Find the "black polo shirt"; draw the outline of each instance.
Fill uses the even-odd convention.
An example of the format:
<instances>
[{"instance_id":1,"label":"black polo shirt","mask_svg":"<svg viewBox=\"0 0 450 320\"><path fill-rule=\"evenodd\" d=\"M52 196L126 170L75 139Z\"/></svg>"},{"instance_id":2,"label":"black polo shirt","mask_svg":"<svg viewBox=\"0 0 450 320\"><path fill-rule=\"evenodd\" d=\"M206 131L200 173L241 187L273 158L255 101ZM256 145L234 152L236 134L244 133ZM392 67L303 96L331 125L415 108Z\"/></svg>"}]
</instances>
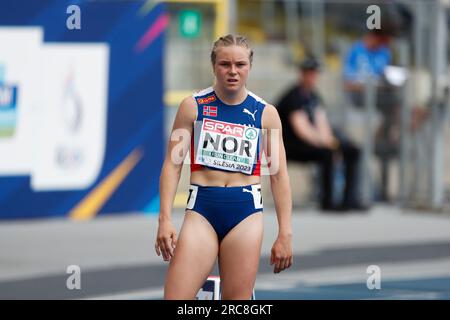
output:
<instances>
[{"instance_id":1,"label":"black polo shirt","mask_svg":"<svg viewBox=\"0 0 450 320\"><path fill-rule=\"evenodd\" d=\"M323 103L316 92L304 90L302 86L295 85L295 86L285 92L276 106L278 110L282 124L283 130L283 137L285 144L304 142L299 138L297 137L290 123L289 118L292 112L299 110L303 111L307 114L308 118L313 126L315 123L315 110Z\"/></svg>"}]
</instances>

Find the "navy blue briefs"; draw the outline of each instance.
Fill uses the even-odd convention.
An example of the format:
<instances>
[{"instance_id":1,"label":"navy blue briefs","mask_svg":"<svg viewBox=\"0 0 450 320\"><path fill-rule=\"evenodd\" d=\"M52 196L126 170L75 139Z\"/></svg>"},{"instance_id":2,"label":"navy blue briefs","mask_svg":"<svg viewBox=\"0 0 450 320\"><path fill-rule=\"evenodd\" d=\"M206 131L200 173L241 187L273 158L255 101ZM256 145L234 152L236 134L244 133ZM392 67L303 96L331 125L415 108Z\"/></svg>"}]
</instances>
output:
<instances>
[{"instance_id":1,"label":"navy blue briefs","mask_svg":"<svg viewBox=\"0 0 450 320\"><path fill-rule=\"evenodd\" d=\"M189 195L186 210L192 210L204 216L215 230L220 241L227 235L227 233L247 217L254 213L263 211L263 205L261 191L261 184L235 187L226 187L204 186L190 184L189 189Z\"/></svg>"}]
</instances>

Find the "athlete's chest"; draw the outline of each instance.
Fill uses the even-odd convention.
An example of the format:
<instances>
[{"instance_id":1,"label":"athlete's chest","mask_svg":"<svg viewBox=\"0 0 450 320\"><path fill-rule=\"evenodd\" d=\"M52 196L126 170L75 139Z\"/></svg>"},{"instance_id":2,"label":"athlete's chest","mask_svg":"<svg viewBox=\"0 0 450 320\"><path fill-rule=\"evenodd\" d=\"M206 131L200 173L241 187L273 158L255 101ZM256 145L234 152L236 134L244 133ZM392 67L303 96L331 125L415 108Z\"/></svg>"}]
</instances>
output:
<instances>
[{"instance_id":1,"label":"athlete's chest","mask_svg":"<svg viewBox=\"0 0 450 320\"><path fill-rule=\"evenodd\" d=\"M238 125L243 125L253 127L260 127L261 120L261 113L257 105L249 103L237 106L227 106L219 103L217 104L203 105L200 109L201 117L199 117L199 120L207 119L212 120L230 123ZM228 128L225 129L228 131Z\"/></svg>"}]
</instances>

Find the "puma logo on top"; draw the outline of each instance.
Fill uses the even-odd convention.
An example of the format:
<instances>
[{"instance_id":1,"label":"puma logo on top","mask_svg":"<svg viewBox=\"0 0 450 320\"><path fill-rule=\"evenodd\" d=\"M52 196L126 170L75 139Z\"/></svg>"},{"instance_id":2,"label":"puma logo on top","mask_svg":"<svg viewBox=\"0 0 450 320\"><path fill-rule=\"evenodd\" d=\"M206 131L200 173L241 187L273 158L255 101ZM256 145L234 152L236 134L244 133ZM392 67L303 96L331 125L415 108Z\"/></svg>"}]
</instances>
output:
<instances>
[{"instance_id":1,"label":"puma logo on top","mask_svg":"<svg viewBox=\"0 0 450 320\"><path fill-rule=\"evenodd\" d=\"M249 109L244 108L243 111L245 113L251 115L254 121L255 121L255 115L258 110L254 110L256 111L253 113L248 110Z\"/></svg>"}]
</instances>

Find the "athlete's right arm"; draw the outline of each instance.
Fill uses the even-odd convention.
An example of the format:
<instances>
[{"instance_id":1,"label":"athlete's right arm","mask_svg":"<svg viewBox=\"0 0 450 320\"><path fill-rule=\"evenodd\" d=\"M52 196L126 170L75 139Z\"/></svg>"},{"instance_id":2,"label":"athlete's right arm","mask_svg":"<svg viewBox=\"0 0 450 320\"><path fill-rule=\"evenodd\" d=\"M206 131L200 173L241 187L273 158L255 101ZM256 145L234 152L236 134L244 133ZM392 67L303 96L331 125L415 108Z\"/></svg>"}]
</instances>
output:
<instances>
[{"instance_id":1,"label":"athlete's right arm","mask_svg":"<svg viewBox=\"0 0 450 320\"><path fill-rule=\"evenodd\" d=\"M197 106L194 97L187 97L182 102L177 112L168 144L168 148L162 168L160 179L160 207L158 232L155 247L156 252L158 256L162 253L163 259L168 262L173 255L173 249L175 248L177 240L176 230L173 225L171 218L172 207L180 177L183 163L190 145L194 122L197 116Z\"/></svg>"}]
</instances>

